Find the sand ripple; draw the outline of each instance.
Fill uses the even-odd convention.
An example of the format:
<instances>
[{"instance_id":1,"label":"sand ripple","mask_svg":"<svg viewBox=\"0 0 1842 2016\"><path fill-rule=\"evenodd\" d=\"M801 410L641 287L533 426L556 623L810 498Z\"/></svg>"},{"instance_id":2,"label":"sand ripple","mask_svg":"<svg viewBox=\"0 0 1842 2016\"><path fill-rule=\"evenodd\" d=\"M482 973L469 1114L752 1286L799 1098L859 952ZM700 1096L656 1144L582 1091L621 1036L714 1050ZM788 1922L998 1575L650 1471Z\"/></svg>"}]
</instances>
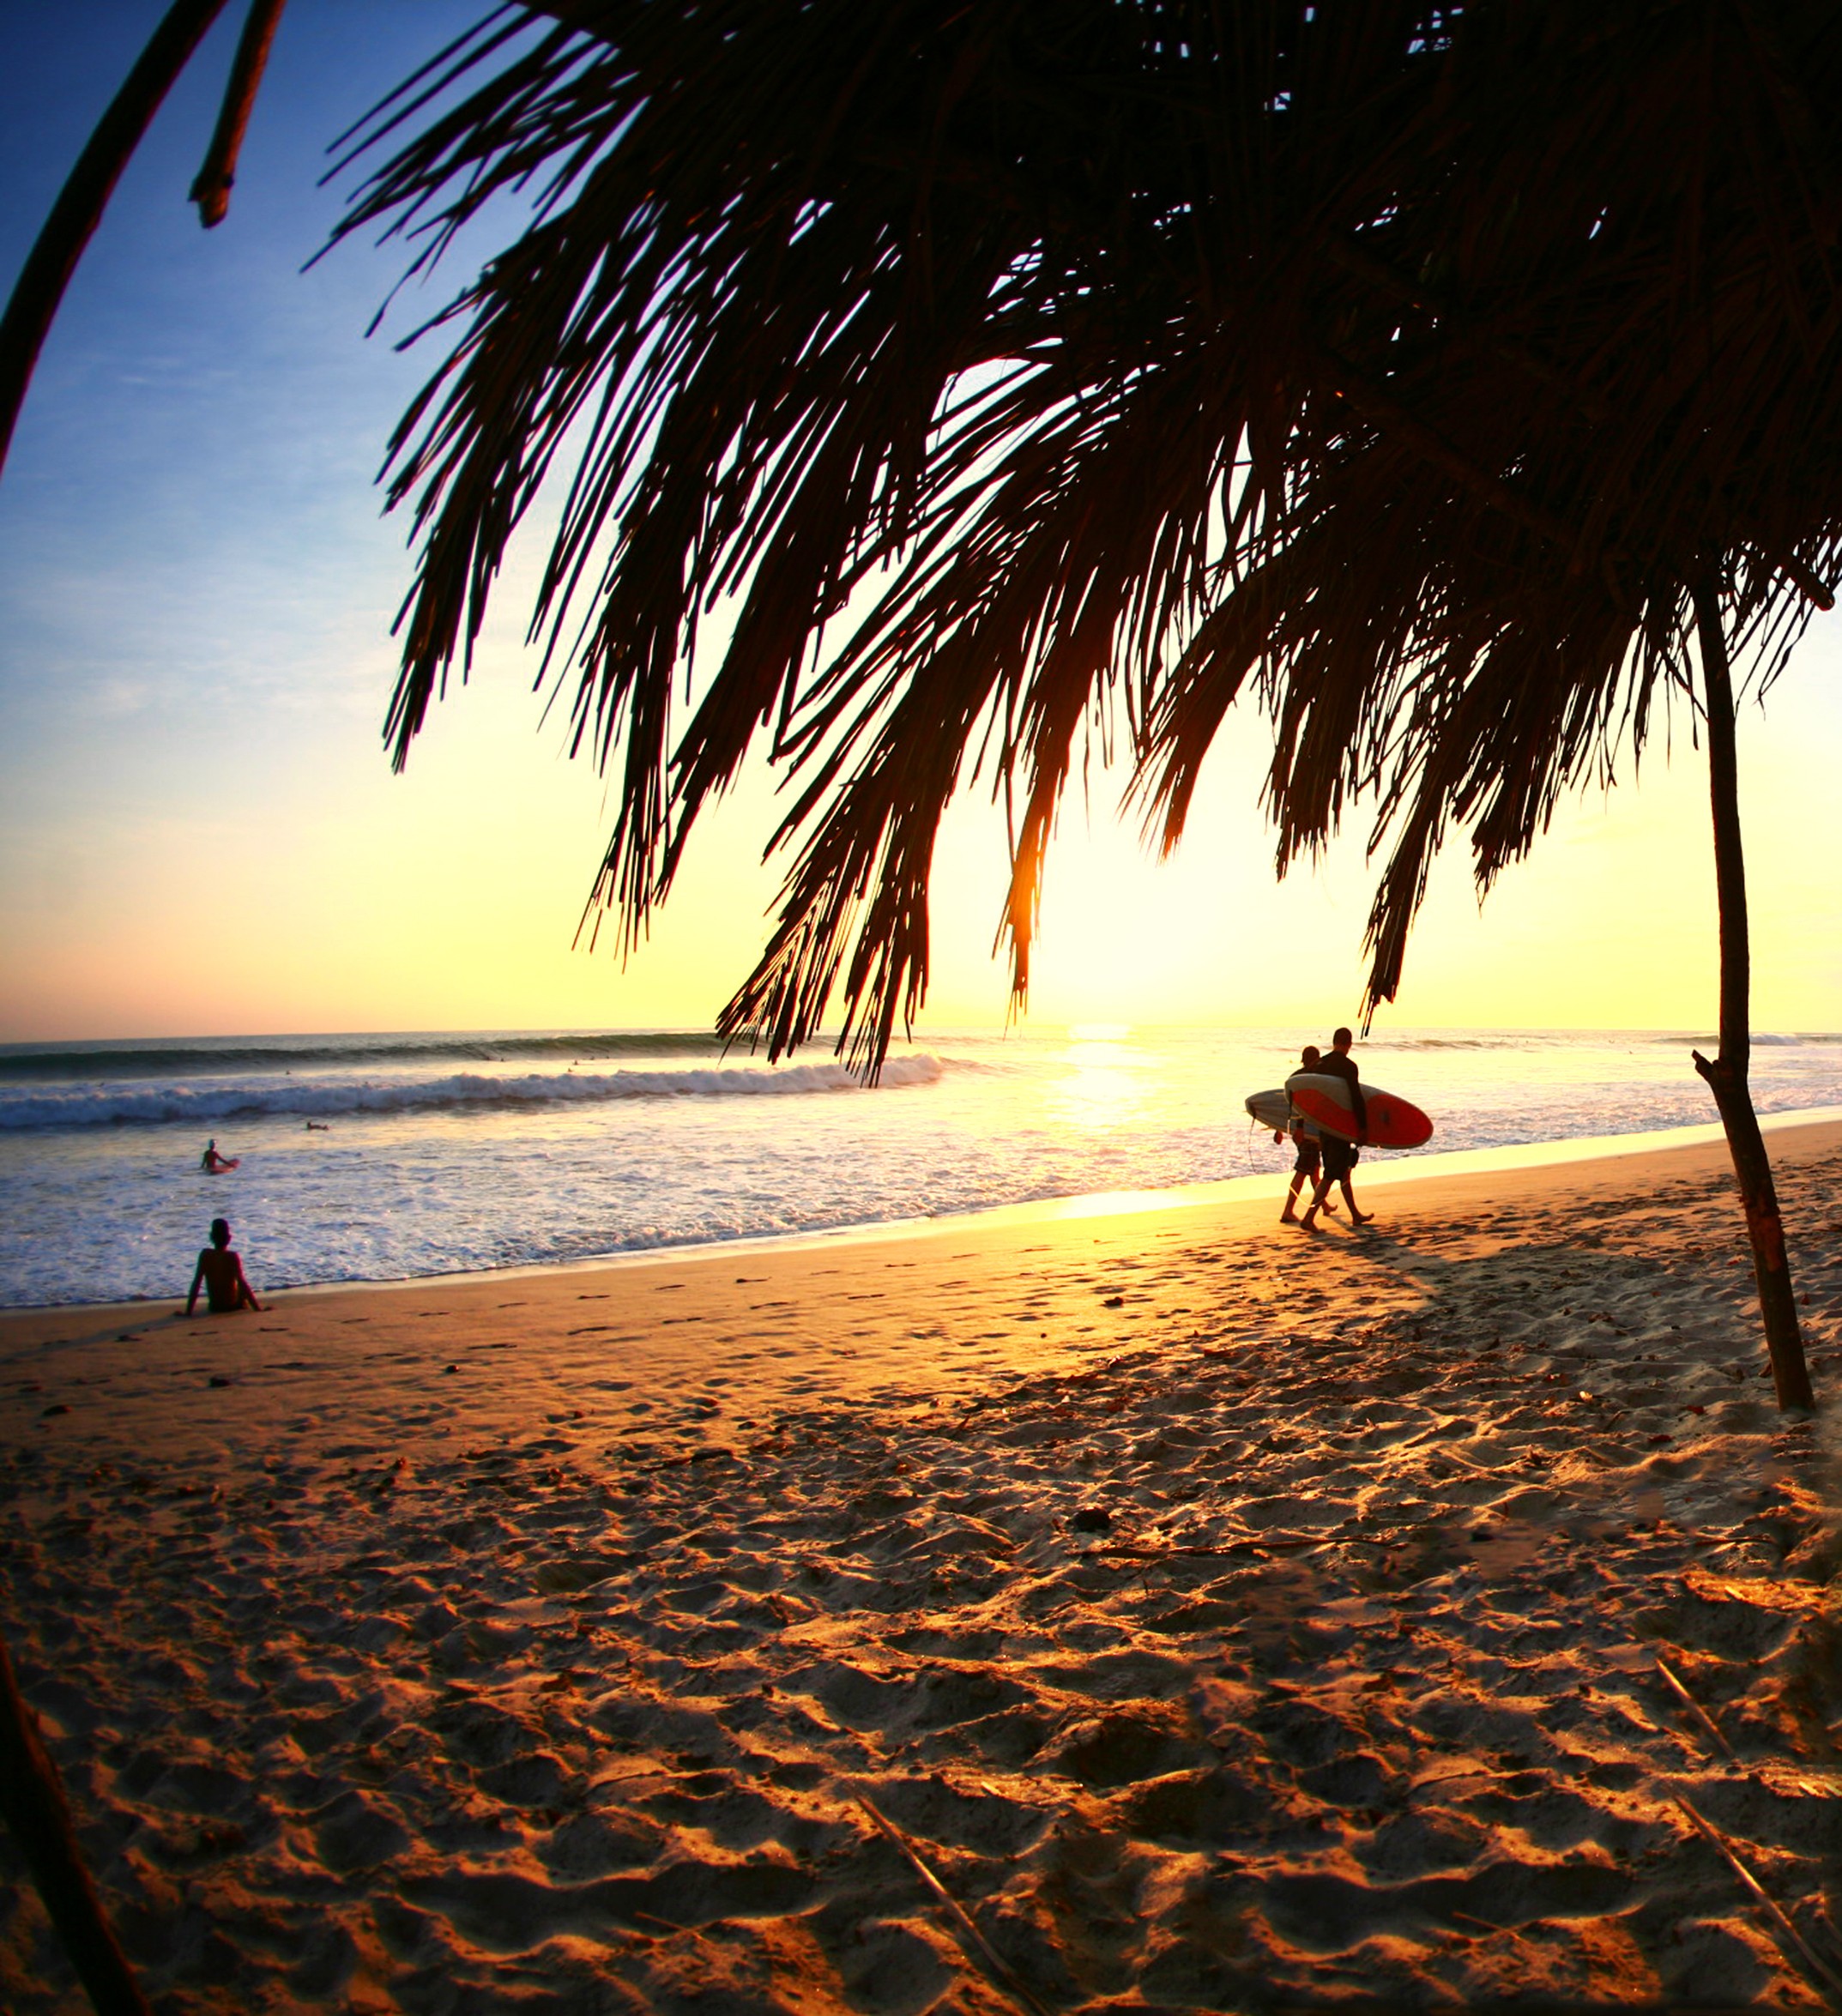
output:
<instances>
[{"instance_id":1,"label":"sand ripple","mask_svg":"<svg viewBox=\"0 0 1842 2016\"><path fill-rule=\"evenodd\" d=\"M442 1380L453 1342L438 1312L382 1312L355 1425L326 1316L308 1358L247 1363L167 1454L144 1350L13 1361L0 1574L6 1619L130 1953L170 2010L912 2012L996 2007L902 1856L855 1803L863 1793L921 1845L1012 1968L1052 2007L1237 2007L1294 1995L1816 2001L1671 1800L1682 1795L1739 1843L1815 1939L1842 1850L1833 1530L1820 1437L1765 1408L1720 1186L1698 1179L1635 1204L1455 1213L1364 1244L1178 1236L919 1271L855 1325L909 1340L913 1372L869 1393L803 1390L755 1328L746 1374L711 1340L674 1375L624 1390L602 1336L560 1349L500 1319L510 1354ZM23 2016L82 2007L8 1847L0 1865L0 1997ZM1036 1349L1024 1371L927 1372L1027 1295L1007 1325ZM1738 1761L1720 1759L1658 1672L1660 1652L1716 1717ZM1839 1287L1809 1267L1819 1342ZM1799 1172L1795 1195L1833 1187L1833 1161Z\"/></svg>"}]
</instances>

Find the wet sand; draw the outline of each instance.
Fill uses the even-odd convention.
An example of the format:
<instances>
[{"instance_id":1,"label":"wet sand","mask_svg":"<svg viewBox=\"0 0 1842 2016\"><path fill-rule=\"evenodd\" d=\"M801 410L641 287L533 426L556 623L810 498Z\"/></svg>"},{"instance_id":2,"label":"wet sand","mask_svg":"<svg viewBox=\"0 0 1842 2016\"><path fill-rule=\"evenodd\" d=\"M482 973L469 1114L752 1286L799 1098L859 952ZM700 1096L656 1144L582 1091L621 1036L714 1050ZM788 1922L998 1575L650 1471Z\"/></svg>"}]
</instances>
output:
<instances>
[{"instance_id":1,"label":"wet sand","mask_svg":"<svg viewBox=\"0 0 1842 2016\"><path fill-rule=\"evenodd\" d=\"M1816 1992L1679 1799L1700 1810L1826 1951L1842 1862L1833 1457L1827 1427L1774 1412L1724 1152L1701 1147L1376 1188L1373 1228L1282 1232L1272 1202L950 1228L932 1236L280 1297L268 1314L183 1320L166 1305L0 1315L0 1612L122 1935L159 2007L175 2011L991 2011L1018 2007L981 1970L864 1798L913 1841L1034 1997L1049 2008L1234 2008L1364 1993L1425 2002L1522 1995L1819 2006ZM1774 1134L1819 1392L1842 1376L1842 1126ZM9 1844L0 1840L0 2004L24 2016L85 2007ZM1718 1739L1682 1706L1660 1658L1714 1718Z\"/></svg>"}]
</instances>

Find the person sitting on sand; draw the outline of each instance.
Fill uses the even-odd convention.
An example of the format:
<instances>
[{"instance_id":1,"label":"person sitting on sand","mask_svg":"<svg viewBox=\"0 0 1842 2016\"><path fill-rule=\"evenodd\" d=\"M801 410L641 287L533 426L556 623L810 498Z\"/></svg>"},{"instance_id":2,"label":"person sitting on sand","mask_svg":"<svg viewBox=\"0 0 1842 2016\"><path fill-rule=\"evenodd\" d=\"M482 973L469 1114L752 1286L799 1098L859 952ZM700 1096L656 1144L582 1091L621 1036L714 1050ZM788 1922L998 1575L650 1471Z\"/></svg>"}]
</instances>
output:
<instances>
[{"instance_id":1,"label":"person sitting on sand","mask_svg":"<svg viewBox=\"0 0 1842 2016\"><path fill-rule=\"evenodd\" d=\"M1322 1167L1311 1202L1298 1222L1303 1229L1314 1229L1316 1213L1326 1206L1326 1198L1333 1181L1341 1187L1353 1226L1369 1223L1372 1215L1359 1211L1350 1180L1359 1156L1358 1144L1367 1137L1367 1106L1359 1082L1358 1068L1349 1053L1353 1039L1351 1029L1343 1026L1334 1032L1332 1055L1321 1058L1317 1067L1320 1074L1342 1077L1350 1086L1356 1133L1354 1139L1346 1139L1328 1129L1323 1130L1320 1144Z\"/></svg>"},{"instance_id":2,"label":"person sitting on sand","mask_svg":"<svg viewBox=\"0 0 1842 2016\"><path fill-rule=\"evenodd\" d=\"M207 1289L208 1310L212 1313L233 1313L246 1307L261 1313L263 1309L245 1277L239 1255L230 1247L231 1228L227 1221L220 1217L213 1219L210 1228L211 1245L200 1251L184 1312L188 1318L193 1314L201 1284Z\"/></svg>"},{"instance_id":3,"label":"person sitting on sand","mask_svg":"<svg viewBox=\"0 0 1842 2016\"><path fill-rule=\"evenodd\" d=\"M226 1158L218 1152L214 1137L201 1157L201 1168L207 1173L214 1173L236 1168L239 1165L237 1158Z\"/></svg>"},{"instance_id":4,"label":"person sitting on sand","mask_svg":"<svg viewBox=\"0 0 1842 2016\"><path fill-rule=\"evenodd\" d=\"M1292 1114L1289 1133L1297 1152L1280 1222L1291 1224L1299 1222L1294 1207L1307 1178L1311 1179L1314 1191L1321 1164L1320 1131L1315 1123L1295 1110ZM1320 1051L1314 1046L1306 1045L1301 1051L1299 1070L1303 1072L1316 1072L1320 1067ZM1336 1208L1334 1199L1326 1201L1323 1208L1333 1213ZM1283 1134L1275 1136L1276 1144L1288 1138Z\"/></svg>"}]
</instances>

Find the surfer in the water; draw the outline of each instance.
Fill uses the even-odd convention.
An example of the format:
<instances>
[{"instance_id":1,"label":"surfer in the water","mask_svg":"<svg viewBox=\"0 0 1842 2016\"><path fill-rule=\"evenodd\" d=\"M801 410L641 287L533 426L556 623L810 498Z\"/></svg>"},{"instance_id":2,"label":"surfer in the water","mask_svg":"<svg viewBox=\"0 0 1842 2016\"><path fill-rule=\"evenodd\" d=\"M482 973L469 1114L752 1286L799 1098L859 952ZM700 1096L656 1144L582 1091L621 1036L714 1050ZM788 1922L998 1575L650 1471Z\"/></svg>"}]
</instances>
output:
<instances>
[{"instance_id":1,"label":"surfer in the water","mask_svg":"<svg viewBox=\"0 0 1842 2016\"><path fill-rule=\"evenodd\" d=\"M1292 1114L1289 1133L1297 1152L1280 1222L1298 1223L1295 1207L1301 1188L1308 1178L1315 1189L1321 1166L1321 1132L1315 1123L1295 1110ZM1314 1046L1307 1045L1301 1052L1300 1071L1314 1073L1320 1070L1320 1051ZM1323 1208L1334 1213L1336 1206L1333 1199L1325 1199ZM1276 1135L1276 1144L1286 1138Z\"/></svg>"},{"instance_id":2,"label":"surfer in the water","mask_svg":"<svg viewBox=\"0 0 1842 2016\"><path fill-rule=\"evenodd\" d=\"M215 1173L235 1168L239 1165L237 1158L226 1158L218 1152L214 1137L209 1142L201 1158L200 1168L208 1173Z\"/></svg>"},{"instance_id":3,"label":"surfer in the water","mask_svg":"<svg viewBox=\"0 0 1842 2016\"><path fill-rule=\"evenodd\" d=\"M245 1277L239 1255L230 1246L231 1229L226 1219L213 1219L210 1228L211 1245L200 1252L187 1299L185 1315L192 1316L202 1284L206 1289L210 1313L233 1313L246 1307L261 1313L263 1309Z\"/></svg>"},{"instance_id":4,"label":"surfer in the water","mask_svg":"<svg viewBox=\"0 0 1842 2016\"><path fill-rule=\"evenodd\" d=\"M1329 1130L1323 1131L1320 1144L1322 1165L1311 1202L1298 1222L1304 1229L1314 1229L1316 1215L1320 1209L1328 1209L1327 1197L1333 1182L1341 1188L1352 1225L1369 1223L1372 1215L1359 1211L1350 1180L1359 1156L1358 1144L1367 1137L1367 1106L1359 1081L1358 1067L1349 1053L1354 1038L1350 1029L1342 1026L1333 1032L1332 1054L1320 1058L1315 1068L1320 1074L1340 1077L1349 1084L1356 1134L1354 1140L1345 1139Z\"/></svg>"}]
</instances>

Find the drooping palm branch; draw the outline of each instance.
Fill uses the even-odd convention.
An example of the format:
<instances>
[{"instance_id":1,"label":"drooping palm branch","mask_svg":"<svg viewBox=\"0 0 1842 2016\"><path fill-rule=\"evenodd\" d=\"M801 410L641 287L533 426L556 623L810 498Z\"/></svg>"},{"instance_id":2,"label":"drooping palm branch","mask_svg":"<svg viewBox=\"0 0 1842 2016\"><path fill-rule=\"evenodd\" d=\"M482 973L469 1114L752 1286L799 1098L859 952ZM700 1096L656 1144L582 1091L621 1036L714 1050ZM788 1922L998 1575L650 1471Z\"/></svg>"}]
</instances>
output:
<instances>
[{"instance_id":1,"label":"drooping palm branch","mask_svg":"<svg viewBox=\"0 0 1842 2016\"><path fill-rule=\"evenodd\" d=\"M391 730L399 762L450 665L468 653L510 537L559 463L570 481L536 618L571 680L578 742L620 767L620 811L597 889L635 931L668 888L692 824L760 736L796 780L782 922L724 1023L780 1050L806 1039L841 996L848 1047L873 1060L926 985L927 867L940 815L979 758L1018 810L1007 923L1023 986L1043 847L1085 729L1121 702L1165 840L1175 841L1201 759L1231 700L1253 679L1279 727L1271 792L1282 862L1322 842L1364 793L1379 793L1388 859L1371 925L1371 999L1392 998L1430 852L1452 822L1468 826L1481 882L1529 846L1567 786L1649 728L1658 679L1681 667L1692 583L1712 565L1770 674L1837 559L1833 190L1821 181L1790 79L1839 62L1827 14L1779 6L1770 47L1744 10L1684 5L1629 18L1585 7L1261 6L1001 0L973 8L629 4L557 9L595 32L532 37L376 171L347 224L420 231L427 250L507 190L540 188L536 221L455 304L460 341L393 443L392 501L413 500L423 541ZM714 602L733 595L740 613L680 728L673 684Z\"/></svg>"},{"instance_id":2,"label":"drooping palm branch","mask_svg":"<svg viewBox=\"0 0 1842 2016\"><path fill-rule=\"evenodd\" d=\"M634 927L669 884L688 825L764 727L806 786L784 837L802 836L782 931L728 1017L783 1047L812 1032L844 961L848 1026L873 1056L925 981L925 882L936 824L975 741L993 731L999 768L1023 795L1022 860L1031 862L1089 702L1120 676L1147 685L1174 625L1200 613L1209 589L1209 523L1229 484L1250 402L1244 360L1230 358L1203 415L1192 397L1215 342L1194 295L1196 247L1180 220L1194 165L1170 144L1172 112L1203 136L1235 80L1220 79L1199 103L1169 63L1146 65L1143 21L1128 9L993 7L941 33L937 6L850 9L628 11L613 49L551 37L403 153L374 183L357 219L433 214L436 232L528 171L556 130L571 131L573 181L463 305L471 325L449 372L399 439L395 495L418 491L428 534L393 723L402 750L462 637L472 635L505 536L572 429L594 425L544 587L541 617L555 624L583 579L600 591L578 647L578 731L624 761L624 805L602 881ZM743 596L734 641L675 746L668 712L673 677L703 607L726 590ZM812 656L820 625L880 581L879 608L823 673ZM1012 906L1028 943L1023 880ZM1144 70L1141 97L1117 86Z\"/></svg>"}]
</instances>

